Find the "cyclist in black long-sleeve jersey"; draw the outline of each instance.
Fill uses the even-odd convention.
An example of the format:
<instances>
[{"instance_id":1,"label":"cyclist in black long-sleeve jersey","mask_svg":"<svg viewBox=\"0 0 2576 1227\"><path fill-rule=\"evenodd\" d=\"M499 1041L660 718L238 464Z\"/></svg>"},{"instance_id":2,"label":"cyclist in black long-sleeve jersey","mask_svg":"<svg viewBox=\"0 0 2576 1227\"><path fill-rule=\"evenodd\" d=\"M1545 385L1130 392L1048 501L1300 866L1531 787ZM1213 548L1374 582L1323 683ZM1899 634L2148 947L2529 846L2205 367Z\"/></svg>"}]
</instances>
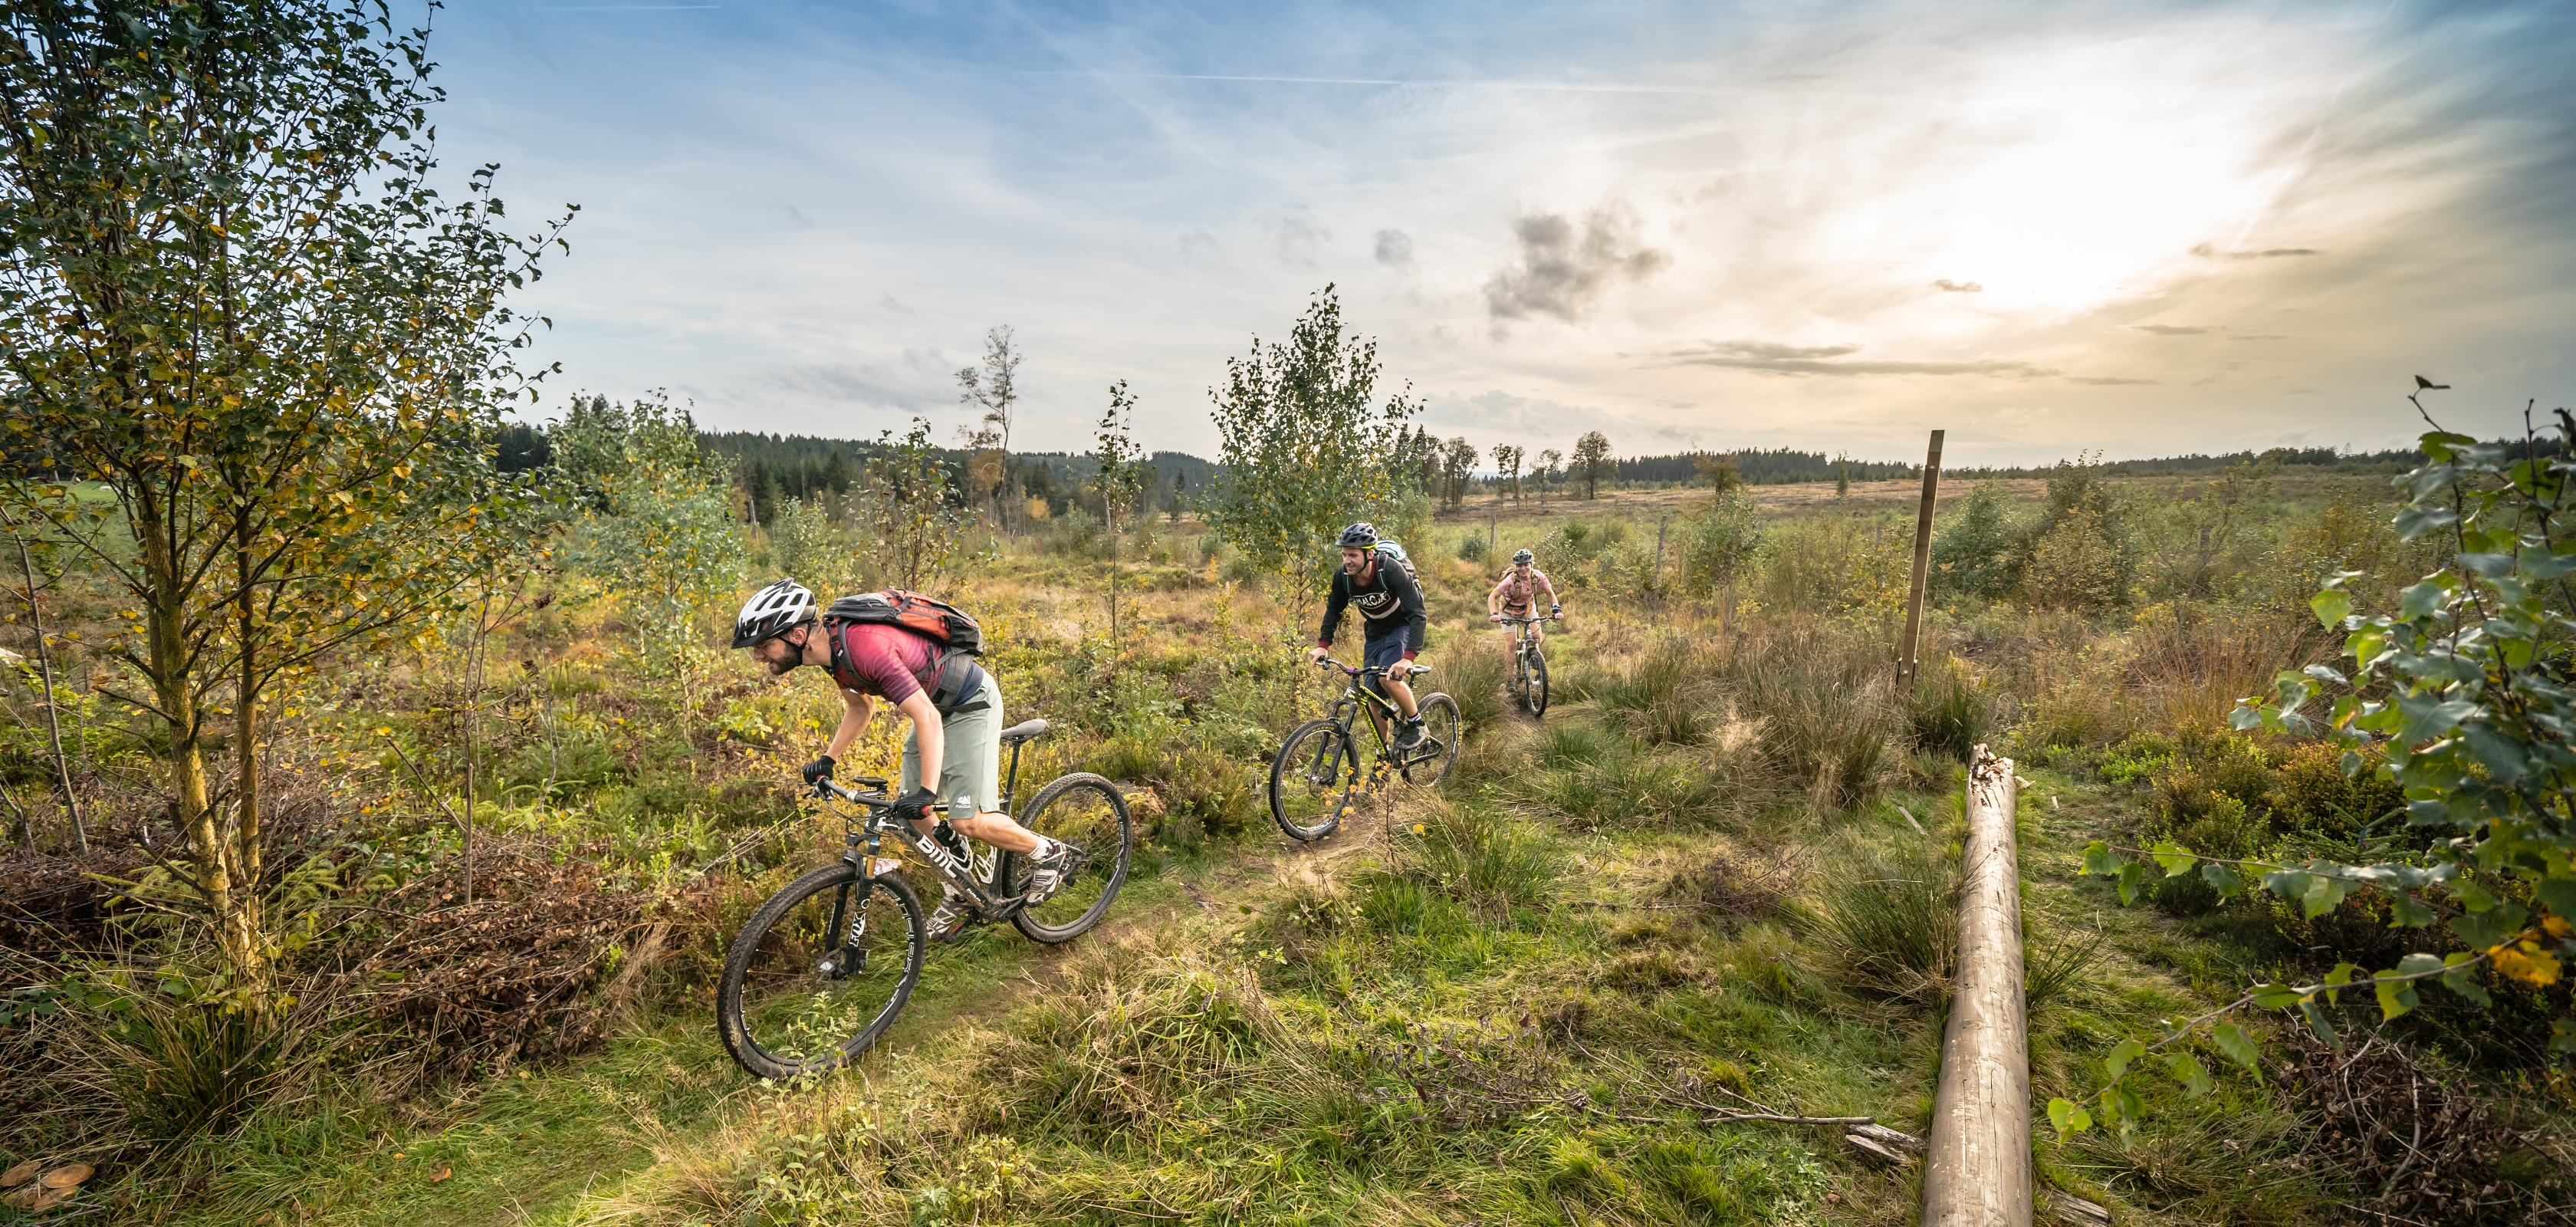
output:
<instances>
[{"instance_id":1,"label":"cyclist in black long-sleeve jersey","mask_svg":"<svg viewBox=\"0 0 2576 1227\"><path fill-rule=\"evenodd\" d=\"M1420 590L1403 566L1380 555L1378 535L1370 523L1357 523L1344 529L1337 540L1344 566L1334 576L1317 641L1309 659L1320 661L1327 655L1347 606L1358 606L1365 632L1364 667L1386 668L1383 691L1406 716L1393 741L1398 750L1414 749L1425 734L1411 687L1402 680L1427 640L1427 611Z\"/></svg>"}]
</instances>

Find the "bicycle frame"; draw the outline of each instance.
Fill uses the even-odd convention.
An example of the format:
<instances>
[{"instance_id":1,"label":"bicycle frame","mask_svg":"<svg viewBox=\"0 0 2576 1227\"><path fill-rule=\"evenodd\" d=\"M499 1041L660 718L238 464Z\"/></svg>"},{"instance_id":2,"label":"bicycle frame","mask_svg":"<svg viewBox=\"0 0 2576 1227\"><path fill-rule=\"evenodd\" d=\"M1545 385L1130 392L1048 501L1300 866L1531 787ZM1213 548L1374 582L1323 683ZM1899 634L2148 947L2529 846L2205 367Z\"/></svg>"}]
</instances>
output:
<instances>
[{"instance_id":1,"label":"bicycle frame","mask_svg":"<svg viewBox=\"0 0 2576 1227\"><path fill-rule=\"evenodd\" d=\"M1363 685L1366 678L1386 676L1384 667L1362 669L1346 665L1329 657L1318 663L1341 670L1350 678L1345 692L1329 706L1327 718L1333 721L1347 740L1358 715L1365 710L1377 717L1367 722L1376 741L1381 761L1391 759L1396 752L1385 730L1385 721L1399 721L1404 718L1401 709L1388 697Z\"/></svg>"},{"instance_id":2,"label":"bicycle frame","mask_svg":"<svg viewBox=\"0 0 2576 1227\"><path fill-rule=\"evenodd\" d=\"M866 816L848 831L849 846L842 859L859 872L862 886L875 875L868 868L881 851L883 835L892 834L951 888L968 897L987 919L1008 920L1023 904L1022 898L999 899L982 884L991 874L997 851L978 856L971 848L965 859L915 830L910 823L890 818L895 802L889 795L860 793L840 786L828 778L815 782L816 796L862 806ZM1005 814L1015 785L1019 746L1014 745L1010 787L1006 787L1003 803ZM863 930L865 893L851 932L852 944ZM836 900L832 927L838 929L842 902ZM883 780L871 779L861 781L882 786Z\"/></svg>"}]
</instances>

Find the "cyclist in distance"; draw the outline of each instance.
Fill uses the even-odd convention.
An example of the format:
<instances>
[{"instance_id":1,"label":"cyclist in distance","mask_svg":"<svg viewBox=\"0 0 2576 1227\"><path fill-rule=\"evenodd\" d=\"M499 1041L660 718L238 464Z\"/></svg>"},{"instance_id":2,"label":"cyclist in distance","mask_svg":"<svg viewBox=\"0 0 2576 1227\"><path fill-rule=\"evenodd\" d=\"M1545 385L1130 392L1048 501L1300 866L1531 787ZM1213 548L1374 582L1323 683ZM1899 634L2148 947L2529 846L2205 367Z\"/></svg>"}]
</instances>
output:
<instances>
[{"instance_id":1,"label":"cyclist in distance","mask_svg":"<svg viewBox=\"0 0 2576 1227\"><path fill-rule=\"evenodd\" d=\"M1035 905L1061 888L1070 860L1066 846L1029 831L993 806L998 800L999 738L1005 723L1001 689L972 656L901 625L818 617L814 594L791 579L780 579L752 596L739 613L731 646L747 650L776 677L810 664L830 673L845 703L842 717L824 752L800 771L807 784L832 776L837 763L871 720L876 700L884 699L911 722L902 755L901 788L893 812L925 836L936 838L932 808L942 802L970 796L979 812L951 823L957 833L1033 858L1028 900ZM970 903L951 889L928 921L928 937L952 940L970 919ZM965 848L949 842L948 849L964 858Z\"/></svg>"},{"instance_id":2,"label":"cyclist in distance","mask_svg":"<svg viewBox=\"0 0 2576 1227\"><path fill-rule=\"evenodd\" d=\"M1533 551L1523 548L1513 555L1511 565L1488 595L1489 621L1499 624L1506 617L1521 619L1532 618L1538 596L1543 593L1549 601L1551 618L1562 614L1562 608L1545 573L1535 568ZM1518 648L1518 631L1505 627L1503 637L1507 660ZM1532 637L1539 637L1541 628L1534 624L1527 628Z\"/></svg>"},{"instance_id":3,"label":"cyclist in distance","mask_svg":"<svg viewBox=\"0 0 2576 1227\"><path fill-rule=\"evenodd\" d=\"M1365 632L1363 667L1386 669L1382 690L1406 716L1393 740L1396 750L1409 751L1420 745L1425 732L1411 688L1402 679L1427 640L1427 611L1420 590L1403 566L1380 555L1378 534L1370 523L1348 525L1337 538L1343 568L1334 575L1316 646L1310 650L1310 661L1320 662L1327 656L1347 605L1358 605Z\"/></svg>"}]
</instances>

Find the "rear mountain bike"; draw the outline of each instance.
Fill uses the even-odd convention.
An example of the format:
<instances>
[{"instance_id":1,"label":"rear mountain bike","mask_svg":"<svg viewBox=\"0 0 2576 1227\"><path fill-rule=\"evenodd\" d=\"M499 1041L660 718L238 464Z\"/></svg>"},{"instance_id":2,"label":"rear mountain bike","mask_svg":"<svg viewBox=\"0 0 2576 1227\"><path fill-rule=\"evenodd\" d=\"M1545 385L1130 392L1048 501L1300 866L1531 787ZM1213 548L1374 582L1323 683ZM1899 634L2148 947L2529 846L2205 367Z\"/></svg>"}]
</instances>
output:
<instances>
[{"instance_id":1,"label":"rear mountain bike","mask_svg":"<svg viewBox=\"0 0 2576 1227\"><path fill-rule=\"evenodd\" d=\"M1026 857L963 840L942 820L927 839L893 814L895 800L881 776L855 779L863 792L820 779L813 793L850 822L844 856L795 879L753 913L730 950L719 985L719 1037L739 1064L754 1076L783 1080L827 1072L862 1056L898 1018L920 978L927 925L919 896L902 874L903 859L880 855L889 834L940 880L968 898L977 924L1008 920L1031 940L1052 944L1068 941L1095 926L1120 891L1133 855L1132 823L1124 798L1109 780L1091 773L1073 773L1047 783L1015 818L1026 828L1067 845L1074 853L1061 889L1041 902L1027 901L1032 865ZM1011 750L1011 768L999 810L1010 812L1021 748L1049 728L1042 718L1013 726L1000 735Z\"/></svg>"},{"instance_id":2,"label":"rear mountain bike","mask_svg":"<svg viewBox=\"0 0 2576 1227\"><path fill-rule=\"evenodd\" d=\"M1507 680L1508 690L1514 702L1529 712L1534 718L1542 717L1548 705L1550 694L1546 661L1535 628L1537 622L1559 620L1555 618L1521 618L1505 616L1501 620L1502 624L1519 627L1519 637L1515 648L1513 668Z\"/></svg>"},{"instance_id":3,"label":"rear mountain bike","mask_svg":"<svg viewBox=\"0 0 2576 1227\"><path fill-rule=\"evenodd\" d=\"M1361 786L1363 773L1354 727L1364 723L1375 737L1375 767L1367 775L1367 789L1375 792L1392 772L1417 787L1431 787L1448 773L1458 754L1463 728L1457 703L1443 692L1420 696L1416 707L1425 724L1425 738L1410 751L1397 751L1388 737L1388 725L1402 720L1401 710L1369 682L1385 677L1384 668L1356 668L1328 658L1318 664L1344 672L1350 684L1324 717L1301 725L1289 734L1273 762L1268 793L1273 820L1293 839L1306 843L1323 838L1337 829Z\"/></svg>"}]
</instances>

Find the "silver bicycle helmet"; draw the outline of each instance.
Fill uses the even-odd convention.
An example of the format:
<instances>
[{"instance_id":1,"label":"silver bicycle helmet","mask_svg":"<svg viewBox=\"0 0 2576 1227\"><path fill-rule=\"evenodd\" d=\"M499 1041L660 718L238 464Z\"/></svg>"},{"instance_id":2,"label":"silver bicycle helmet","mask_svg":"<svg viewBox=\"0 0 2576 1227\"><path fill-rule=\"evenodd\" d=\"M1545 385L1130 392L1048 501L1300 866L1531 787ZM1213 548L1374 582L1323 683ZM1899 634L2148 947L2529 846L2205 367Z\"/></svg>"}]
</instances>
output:
<instances>
[{"instance_id":1,"label":"silver bicycle helmet","mask_svg":"<svg viewBox=\"0 0 2576 1227\"><path fill-rule=\"evenodd\" d=\"M1530 550L1525 548L1516 551L1510 560L1515 566L1534 563L1534 553Z\"/></svg>"},{"instance_id":2,"label":"silver bicycle helmet","mask_svg":"<svg viewBox=\"0 0 2576 1227\"><path fill-rule=\"evenodd\" d=\"M732 644L735 649L748 648L777 636L813 617L816 603L813 593L792 579L781 579L755 593L742 608L737 618Z\"/></svg>"},{"instance_id":3,"label":"silver bicycle helmet","mask_svg":"<svg viewBox=\"0 0 2576 1227\"><path fill-rule=\"evenodd\" d=\"M1358 522L1348 526L1340 532L1337 541L1338 548L1367 550L1375 548L1380 538L1372 523Z\"/></svg>"}]
</instances>

